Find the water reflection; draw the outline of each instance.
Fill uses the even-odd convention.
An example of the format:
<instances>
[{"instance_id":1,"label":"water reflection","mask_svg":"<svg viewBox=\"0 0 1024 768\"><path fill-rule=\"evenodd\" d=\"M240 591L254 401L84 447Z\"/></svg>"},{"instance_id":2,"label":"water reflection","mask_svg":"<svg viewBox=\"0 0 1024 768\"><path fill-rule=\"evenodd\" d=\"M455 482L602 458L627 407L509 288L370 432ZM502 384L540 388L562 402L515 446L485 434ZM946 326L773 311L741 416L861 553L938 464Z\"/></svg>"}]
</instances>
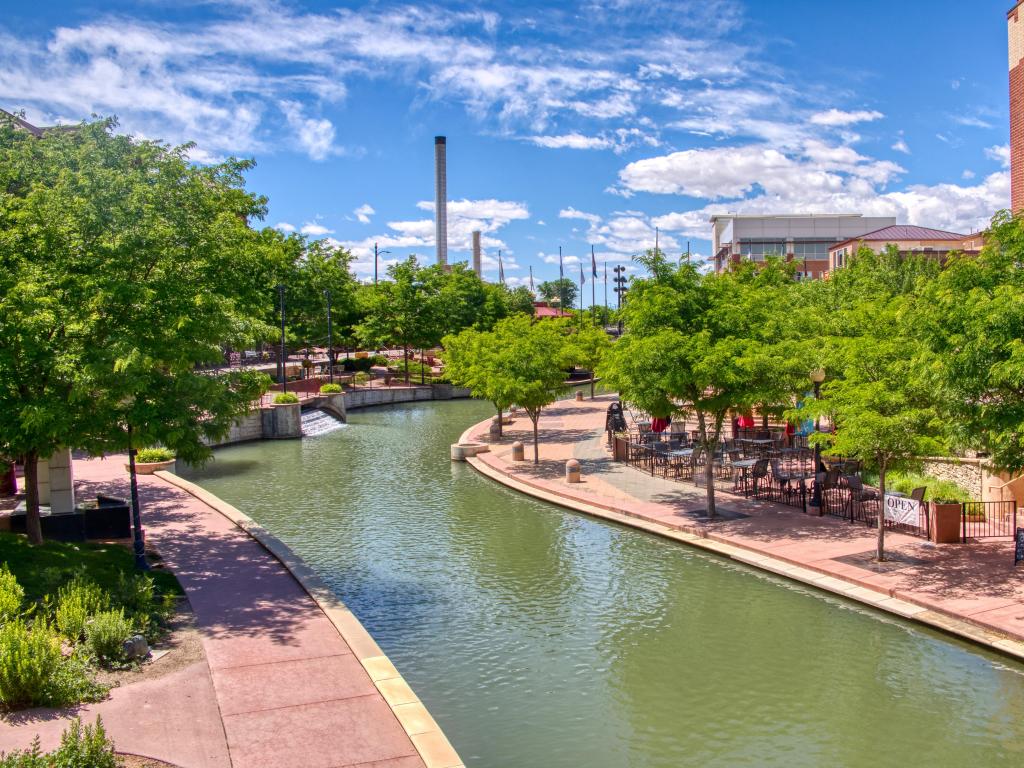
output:
<instances>
[{"instance_id":1,"label":"water reflection","mask_svg":"<svg viewBox=\"0 0 1024 768\"><path fill-rule=\"evenodd\" d=\"M407 677L469 764L502 768L737 766L1013 765L1024 761L1024 680L1018 667L934 634L635 531L593 521L517 494L447 460L449 446L467 425L491 415L486 404L453 401L351 413L349 428L308 441L259 443L222 450L210 467L195 474L201 483L260 521L308 560L358 615Z\"/></svg>"}]
</instances>

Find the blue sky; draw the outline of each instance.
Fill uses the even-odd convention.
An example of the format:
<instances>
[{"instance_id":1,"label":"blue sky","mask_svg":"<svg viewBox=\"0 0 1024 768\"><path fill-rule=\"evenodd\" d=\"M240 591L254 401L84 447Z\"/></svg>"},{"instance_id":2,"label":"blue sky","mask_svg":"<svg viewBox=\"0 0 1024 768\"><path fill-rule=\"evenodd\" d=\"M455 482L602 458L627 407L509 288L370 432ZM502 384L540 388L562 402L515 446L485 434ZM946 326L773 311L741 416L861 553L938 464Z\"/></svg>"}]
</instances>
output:
<instances>
[{"instance_id":1,"label":"blue sky","mask_svg":"<svg viewBox=\"0 0 1024 768\"><path fill-rule=\"evenodd\" d=\"M337 240L355 251L359 276L372 274L372 244L378 241L393 260L414 253L433 260L433 136L448 136L450 261L467 259L471 229L483 230L486 272L494 279L499 248L510 282L556 277L559 244L574 278L593 244L601 261L628 263L632 254L653 245L657 226L664 250L709 255L709 215L714 212L783 213L858 212L968 233L1009 202L1005 0L825 3L820 0L620 0L564 2L401 3L100 1L26 4L0 0L0 105L41 123L78 121L94 113L118 116L125 131L172 142L197 141L196 161L209 161L231 154L258 159L249 187L270 197L268 224Z\"/></svg>"}]
</instances>

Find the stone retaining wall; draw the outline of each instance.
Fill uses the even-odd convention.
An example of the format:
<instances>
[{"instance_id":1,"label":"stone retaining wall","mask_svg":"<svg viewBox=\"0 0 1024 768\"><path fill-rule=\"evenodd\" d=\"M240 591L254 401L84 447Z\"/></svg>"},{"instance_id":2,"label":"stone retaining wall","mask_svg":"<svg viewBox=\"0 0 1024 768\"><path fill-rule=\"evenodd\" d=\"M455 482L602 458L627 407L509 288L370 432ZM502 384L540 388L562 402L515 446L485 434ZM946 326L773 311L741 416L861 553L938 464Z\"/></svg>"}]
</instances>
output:
<instances>
[{"instance_id":1,"label":"stone retaining wall","mask_svg":"<svg viewBox=\"0 0 1024 768\"><path fill-rule=\"evenodd\" d=\"M939 479L951 481L968 490L973 498L981 500L983 493L983 475L987 474L984 470L981 459L975 458L957 458L932 457L923 460L923 472Z\"/></svg>"}]
</instances>

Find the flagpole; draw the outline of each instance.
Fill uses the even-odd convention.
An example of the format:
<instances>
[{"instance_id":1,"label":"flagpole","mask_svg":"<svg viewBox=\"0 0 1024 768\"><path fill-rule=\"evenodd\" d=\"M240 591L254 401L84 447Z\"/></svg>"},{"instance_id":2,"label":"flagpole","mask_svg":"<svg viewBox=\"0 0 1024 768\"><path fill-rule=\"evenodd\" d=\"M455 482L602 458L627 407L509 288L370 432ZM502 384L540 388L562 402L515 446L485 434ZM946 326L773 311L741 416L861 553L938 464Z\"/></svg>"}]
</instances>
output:
<instances>
[{"instance_id":1,"label":"flagpole","mask_svg":"<svg viewBox=\"0 0 1024 768\"><path fill-rule=\"evenodd\" d=\"M591 309L594 321L596 324L596 281L597 277L596 262L594 250L594 245L591 246L592 264L592 302Z\"/></svg>"},{"instance_id":2,"label":"flagpole","mask_svg":"<svg viewBox=\"0 0 1024 768\"><path fill-rule=\"evenodd\" d=\"M559 298L560 302L559 307L559 311L564 311L564 301L565 297L564 284L564 271L562 251L562 247L559 245L559 272L560 276L559 287Z\"/></svg>"},{"instance_id":3,"label":"flagpole","mask_svg":"<svg viewBox=\"0 0 1024 768\"><path fill-rule=\"evenodd\" d=\"M608 313L607 281L607 260L604 264L604 308L603 323L607 323Z\"/></svg>"},{"instance_id":4,"label":"flagpole","mask_svg":"<svg viewBox=\"0 0 1024 768\"><path fill-rule=\"evenodd\" d=\"M584 313L583 305L584 299L583 288L585 281L583 268L581 261L580 266L580 313L579 322L581 329L583 322L583 311Z\"/></svg>"}]
</instances>

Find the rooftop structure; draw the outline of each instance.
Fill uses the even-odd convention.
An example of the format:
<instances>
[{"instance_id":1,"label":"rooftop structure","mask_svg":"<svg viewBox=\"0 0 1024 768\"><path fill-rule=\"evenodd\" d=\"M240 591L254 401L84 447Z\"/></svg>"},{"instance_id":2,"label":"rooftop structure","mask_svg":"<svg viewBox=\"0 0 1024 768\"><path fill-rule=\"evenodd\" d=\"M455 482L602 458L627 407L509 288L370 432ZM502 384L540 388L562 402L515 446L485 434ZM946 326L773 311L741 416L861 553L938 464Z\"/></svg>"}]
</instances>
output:
<instances>
[{"instance_id":1,"label":"rooftop structure","mask_svg":"<svg viewBox=\"0 0 1024 768\"><path fill-rule=\"evenodd\" d=\"M984 242L981 234L967 235L912 225L896 225L882 228L838 243L829 249L829 271L842 268L851 256L863 246L877 252L881 252L891 245L896 246L901 254L919 253L935 257L942 261L952 252L960 251L967 252L976 252Z\"/></svg>"},{"instance_id":2,"label":"rooftop structure","mask_svg":"<svg viewBox=\"0 0 1024 768\"><path fill-rule=\"evenodd\" d=\"M866 217L860 214L822 214L754 215L721 214L712 216L710 220L713 228L713 254L715 271L721 272L731 263L747 260L758 262L773 255L798 264L797 274L799 278L821 278L829 268L829 248L837 243L876 230L897 224L895 217Z\"/></svg>"},{"instance_id":3,"label":"rooftop structure","mask_svg":"<svg viewBox=\"0 0 1024 768\"><path fill-rule=\"evenodd\" d=\"M571 317L572 314L557 307L550 306L547 302L539 301L541 302L534 302L534 313L536 318L548 318Z\"/></svg>"}]
</instances>

